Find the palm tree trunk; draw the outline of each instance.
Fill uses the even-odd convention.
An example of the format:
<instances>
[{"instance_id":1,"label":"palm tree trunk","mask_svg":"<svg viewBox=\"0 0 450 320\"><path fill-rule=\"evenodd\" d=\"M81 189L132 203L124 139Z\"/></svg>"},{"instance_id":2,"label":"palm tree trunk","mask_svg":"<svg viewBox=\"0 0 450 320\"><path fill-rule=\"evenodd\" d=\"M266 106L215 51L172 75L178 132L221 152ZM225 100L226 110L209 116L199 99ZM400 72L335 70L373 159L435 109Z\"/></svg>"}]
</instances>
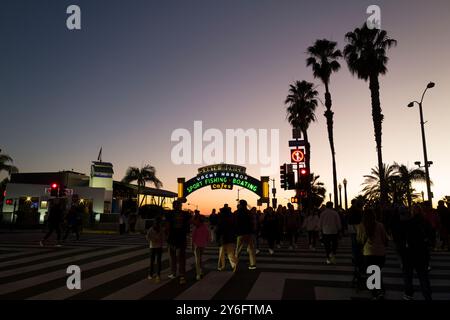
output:
<instances>
[{"instance_id":1,"label":"palm tree trunk","mask_svg":"<svg viewBox=\"0 0 450 320\"><path fill-rule=\"evenodd\" d=\"M379 93L379 87L378 74L371 74L369 81L369 85L371 93L372 110L372 114L377 153L379 173L380 177L380 190L381 194L380 199L381 209L387 204L387 193L384 168L382 157L382 122L384 117L382 113L380 102Z\"/></svg>"},{"instance_id":2,"label":"palm tree trunk","mask_svg":"<svg viewBox=\"0 0 450 320\"><path fill-rule=\"evenodd\" d=\"M311 148L308 137L307 130L303 130L303 132L305 144L306 157L305 161L306 167L309 171L309 175L307 177L307 200L308 198L307 205L307 209L311 208L311 199L312 201L311 192L312 188L311 187L311 168L310 164L311 156Z\"/></svg>"},{"instance_id":3,"label":"palm tree trunk","mask_svg":"<svg viewBox=\"0 0 450 320\"><path fill-rule=\"evenodd\" d=\"M332 157L333 184L334 202L336 209L338 206L338 193L337 174L335 156L334 138L333 131L333 117L334 113L331 110L332 102L331 98L331 94L329 93L329 89L327 84L325 84L325 104L326 110L324 114L327 120L328 135L330 146Z\"/></svg>"}]
</instances>

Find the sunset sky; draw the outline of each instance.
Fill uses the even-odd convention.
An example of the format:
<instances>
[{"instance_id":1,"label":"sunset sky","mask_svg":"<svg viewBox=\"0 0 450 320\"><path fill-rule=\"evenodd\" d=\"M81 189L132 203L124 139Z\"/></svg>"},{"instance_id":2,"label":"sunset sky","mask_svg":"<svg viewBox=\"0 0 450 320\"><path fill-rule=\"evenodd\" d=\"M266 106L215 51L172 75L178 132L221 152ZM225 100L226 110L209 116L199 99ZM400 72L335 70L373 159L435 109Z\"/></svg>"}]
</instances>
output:
<instances>
[{"instance_id":1,"label":"sunset sky","mask_svg":"<svg viewBox=\"0 0 450 320\"><path fill-rule=\"evenodd\" d=\"M324 88L305 65L306 49L317 39L327 38L338 42L339 49L344 49L344 34L361 25L367 19L366 8L373 3L381 6L381 25L399 44L389 51L388 75L380 78L380 97L385 120L383 124L383 160L388 163L398 162L413 167L416 160L423 161L418 108L406 108L410 101L419 99L427 83L431 80L437 84L425 96L424 111L429 160L435 162L430 169L435 202L450 193L449 144L450 128L450 4L448 0L369 1L231 0L85 1L3 0L0 4L0 148L14 159L21 172L71 170L88 173L91 160L96 160L99 149L103 146L103 160L114 163L115 180L121 180L128 166L154 165L165 189L176 191L177 177L192 178L200 165L174 165L171 160L171 133L178 128L185 128L192 132L195 119L203 121L204 130L214 128L221 130L241 128L280 129L280 163L289 161L288 142L291 132L283 102L293 80L307 80L315 83L323 101ZM338 180L348 179L349 200L359 192L364 178L377 163L368 84L352 76L344 60L340 71L332 76L330 88L333 100L334 126ZM331 160L323 105L318 105L317 122L310 127L309 135L312 148L311 169L326 184L327 194L332 191ZM215 191L205 188L189 196L188 202L205 213L226 202L234 206L238 187L230 191ZM79 4L82 14L80 32L66 29L66 8L71 4ZM274 172L271 177L276 179L279 201L284 204L294 193L279 190L279 172ZM247 191L242 191L241 196L254 206L258 197ZM247 173L259 178L259 165L248 165ZM418 193L426 188L419 183L416 187Z\"/></svg>"}]
</instances>

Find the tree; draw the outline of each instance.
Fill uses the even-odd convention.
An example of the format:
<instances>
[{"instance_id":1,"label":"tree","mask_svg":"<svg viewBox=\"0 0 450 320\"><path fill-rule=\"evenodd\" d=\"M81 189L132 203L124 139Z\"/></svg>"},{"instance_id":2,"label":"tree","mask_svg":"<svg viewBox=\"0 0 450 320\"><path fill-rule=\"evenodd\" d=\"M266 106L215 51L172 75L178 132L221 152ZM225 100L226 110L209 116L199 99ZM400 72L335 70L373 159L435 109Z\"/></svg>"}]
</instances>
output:
<instances>
[{"instance_id":1,"label":"tree","mask_svg":"<svg viewBox=\"0 0 450 320\"><path fill-rule=\"evenodd\" d=\"M369 86L371 94L372 114L378 161L378 167L381 171L384 170L382 155L382 123L384 118L381 107L379 89L379 76L387 73L387 67L388 59L386 51L397 44L397 41L388 37L386 31L378 29L369 29L365 23L361 28L357 28L352 32L348 32L345 37L348 43L344 49L344 55L349 69L352 74L365 81L369 81ZM387 201L387 182L382 178L386 175L380 171L381 181L380 179L381 203L382 207Z\"/></svg>"},{"instance_id":2,"label":"tree","mask_svg":"<svg viewBox=\"0 0 450 320\"><path fill-rule=\"evenodd\" d=\"M162 187L162 183L156 176L156 171L154 167L149 165L146 165L140 169L136 167L130 167L128 168L124 178L123 177L122 182L126 183L130 183L136 181L138 186L137 195L137 213L139 213L139 208L140 204L138 203L139 199L139 195L144 189L147 182L151 183L158 189Z\"/></svg>"},{"instance_id":3,"label":"tree","mask_svg":"<svg viewBox=\"0 0 450 320\"><path fill-rule=\"evenodd\" d=\"M384 164L384 179L386 182L388 200L394 203L402 203L410 207L415 197L412 185L413 182L426 182L426 177L425 172L421 169L409 169L407 166L396 163L392 165ZM380 171L378 167L371 169L371 175L365 175L364 187L362 191L362 196L369 202L367 203L375 204L380 202L381 193L380 182Z\"/></svg>"},{"instance_id":4,"label":"tree","mask_svg":"<svg viewBox=\"0 0 450 320\"><path fill-rule=\"evenodd\" d=\"M11 163L13 163L13 159L8 155L1 153L1 149L0 152L0 175L2 172L6 172L8 176L1 181L0 186L0 202L2 205L4 196L4 191L6 190L6 186L9 181L9 177L14 173L18 173L18 168Z\"/></svg>"},{"instance_id":5,"label":"tree","mask_svg":"<svg viewBox=\"0 0 450 320\"><path fill-rule=\"evenodd\" d=\"M338 188L336 167L335 152L333 129L333 117L334 113L331 109L332 105L331 95L329 91L329 86L331 74L338 71L341 66L337 60L342 56L341 50L336 50L337 43L324 39L321 40L316 40L313 46L310 46L307 51L309 56L306 61L307 66L311 66L312 68L314 77L321 80L325 87L325 104L326 110L324 114L327 121L327 125L328 137L331 151L332 159L333 186L334 196L334 201L336 208L338 203Z\"/></svg>"},{"instance_id":6,"label":"tree","mask_svg":"<svg viewBox=\"0 0 450 320\"><path fill-rule=\"evenodd\" d=\"M398 184L396 187L396 191L398 192L398 196L399 200L403 200L408 206L410 208L412 204L413 198L413 194L414 190L412 187L412 182L426 182L426 174L424 170L420 169L411 169L406 166L402 164L394 163L393 167L396 171Z\"/></svg>"},{"instance_id":7,"label":"tree","mask_svg":"<svg viewBox=\"0 0 450 320\"><path fill-rule=\"evenodd\" d=\"M290 85L288 95L285 100L285 104L287 107L287 119L293 128L301 130L304 138L305 144L306 158L305 162L310 171L311 149L308 137L308 129L310 124L316 120L315 113L318 104L317 97L318 93L314 88L312 83L302 80L304 81L295 81L295 83ZM310 189L310 183L308 180L307 186ZM311 189L307 190L309 196Z\"/></svg>"},{"instance_id":8,"label":"tree","mask_svg":"<svg viewBox=\"0 0 450 320\"><path fill-rule=\"evenodd\" d=\"M368 202L372 203L376 203L380 202L381 196L381 181L392 182L392 177L396 174L396 170L394 167L387 164L383 164L383 168L381 171L378 166L371 169L371 175L364 175L365 180L363 183L364 188L362 190L362 195ZM393 183L387 183L386 185L391 187ZM390 190L386 189L389 195Z\"/></svg>"},{"instance_id":9,"label":"tree","mask_svg":"<svg viewBox=\"0 0 450 320\"><path fill-rule=\"evenodd\" d=\"M290 85L289 92L284 104L287 105L287 117L288 121L294 129L300 129L304 137L306 153L307 153L306 162L306 166L310 169L311 150L308 135L308 129L310 124L316 120L315 111L318 104L317 97L318 93L314 88L312 83L302 80L304 81L296 81L294 84Z\"/></svg>"},{"instance_id":10,"label":"tree","mask_svg":"<svg viewBox=\"0 0 450 320\"><path fill-rule=\"evenodd\" d=\"M311 174L311 200L314 207L320 207L320 206L323 202L326 196L326 189L323 182L319 181L320 176L318 175Z\"/></svg>"}]
</instances>

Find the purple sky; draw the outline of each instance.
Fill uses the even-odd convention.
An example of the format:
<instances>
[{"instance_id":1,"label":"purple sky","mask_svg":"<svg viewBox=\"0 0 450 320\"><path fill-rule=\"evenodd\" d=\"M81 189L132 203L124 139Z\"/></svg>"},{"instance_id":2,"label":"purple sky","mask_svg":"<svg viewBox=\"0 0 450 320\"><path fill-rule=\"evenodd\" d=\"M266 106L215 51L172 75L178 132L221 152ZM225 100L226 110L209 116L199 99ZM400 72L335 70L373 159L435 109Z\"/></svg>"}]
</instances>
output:
<instances>
[{"instance_id":1,"label":"purple sky","mask_svg":"<svg viewBox=\"0 0 450 320\"><path fill-rule=\"evenodd\" d=\"M115 180L120 180L129 165L153 164L166 189L176 191L176 177L193 177L198 166L190 165L175 166L170 160L172 130L179 128L192 130L194 120L202 120L204 128L230 129L239 128L276 128L280 130L280 162L288 162L289 152L287 143L291 130L285 119L284 99L290 83L296 80L314 81L323 101L323 87L305 66L306 48L319 38L334 40L343 48L345 33L362 24L367 17L365 10L372 1L274 1L254 0L180 1L8 1L0 2L0 106L0 148L13 157L21 171L51 171L69 169L88 173L90 161L96 159L99 148L103 145L103 159L115 164ZM435 162L430 170L436 200L450 194L449 146L450 98L448 53L450 49L450 2L443 1L380 1L382 26L399 44L389 52L389 74L381 79L381 102L385 119L383 126L383 154L385 163L399 162L413 167L416 160L423 161L418 110L405 108L409 101L418 99L428 81L436 81L436 87L428 92L424 103L429 159ZM363 178L377 164L368 84L351 76L343 60L342 70L331 78L338 180L347 179L350 199L360 191ZM317 111L318 122L312 125L309 133L312 146L312 171L319 174L328 191L332 191L331 162L323 105ZM212 191L205 188L189 197L188 201L207 211L226 202L233 204L238 191ZM71 4L79 4L82 12L82 31L66 30L66 7ZM283 204L292 193L279 190L278 198ZM255 205L257 197L245 191L240 194ZM258 177L259 166L248 166L248 173ZM420 192L425 187L420 184L415 186ZM274 174L278 186L279 175Z\"/></svg>"}]
</instances>

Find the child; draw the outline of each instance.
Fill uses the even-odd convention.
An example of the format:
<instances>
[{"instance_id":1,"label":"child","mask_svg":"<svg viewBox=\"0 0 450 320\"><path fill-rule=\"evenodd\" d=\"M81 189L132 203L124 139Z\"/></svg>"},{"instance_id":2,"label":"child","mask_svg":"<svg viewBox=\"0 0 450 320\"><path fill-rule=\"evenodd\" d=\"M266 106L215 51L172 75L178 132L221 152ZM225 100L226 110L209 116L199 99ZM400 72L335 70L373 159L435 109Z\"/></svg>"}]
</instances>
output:
<instances>
[{"instance_id":1,"label":"child","mask_svg":"<svg viewBox=\"0 0 450 320\"><path fill-rule=\"evenodd\" d=\"M207 245L210 240L210 233L208 229L204 223L204 219L202 215L198 219L194 220L194 225L195 227L192 234L192 240L195 257L196 267L196 280L200 280L202 276L202 257L204 249Z\"/></svg>"},{"instance_id":2,"label":"child","mask_svg":"<svg viewBox=\"0 0 450 320\"><path fill-rule=\"evenodd\" d=\"M157 270L155 279L156 283L160 281L161 261L162 254L163 238L163 230L161 226L161 217L157 216L155 220L153 226L149 230L146 237L149 242L150 252L150 272L148 276L149 280L153 279L154 275L154 268L155 258L157 264L156 266Z\"/></svg>"}]
</instances>

